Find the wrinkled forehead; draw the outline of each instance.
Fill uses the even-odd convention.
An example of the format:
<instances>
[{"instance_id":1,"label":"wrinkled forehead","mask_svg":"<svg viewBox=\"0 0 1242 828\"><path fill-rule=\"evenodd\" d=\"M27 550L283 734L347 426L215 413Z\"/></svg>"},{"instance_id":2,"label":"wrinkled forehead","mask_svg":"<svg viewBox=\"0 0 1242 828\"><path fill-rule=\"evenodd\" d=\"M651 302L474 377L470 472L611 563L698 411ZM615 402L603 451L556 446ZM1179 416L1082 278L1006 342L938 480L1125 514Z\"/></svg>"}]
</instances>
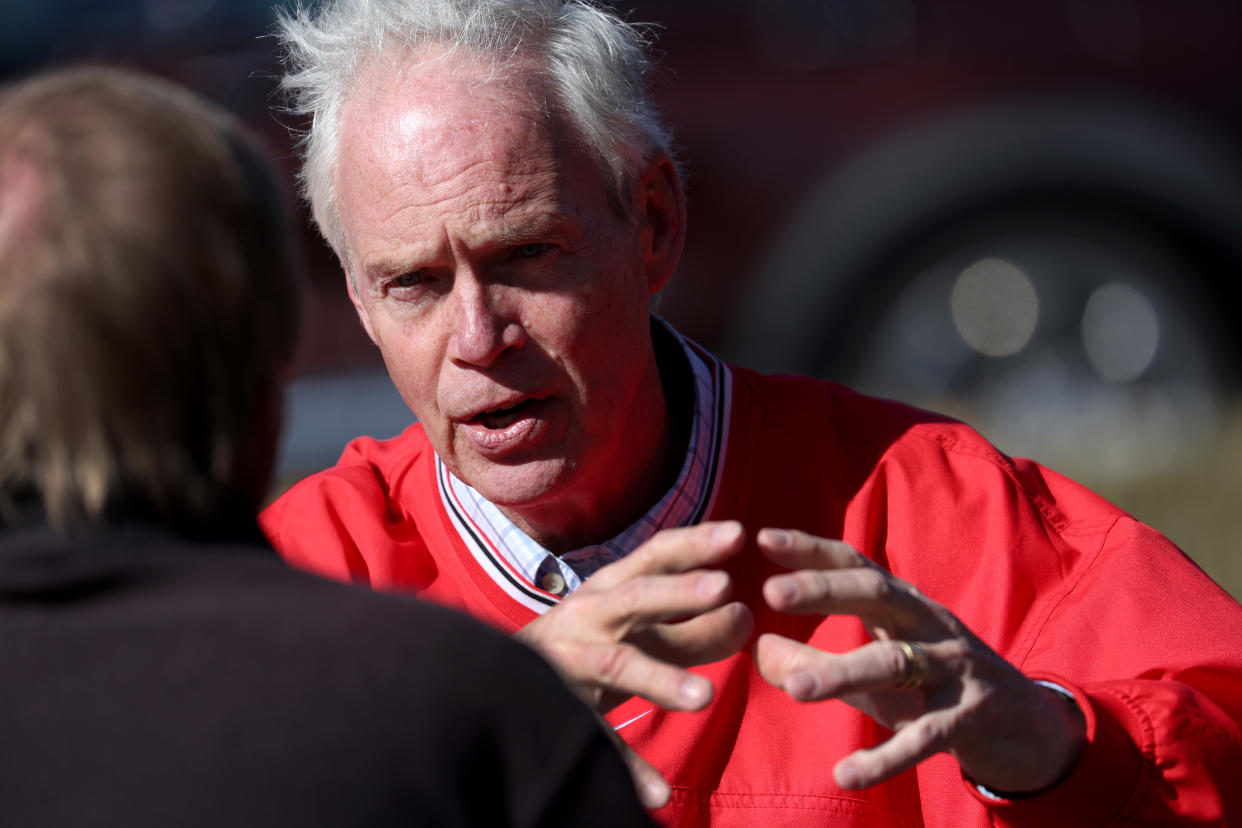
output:
<instances>
[{"instance_id":1,"label":"wrinkled forehead","mask_svg":"<svg viewBox=\"0 0 1242 828\"><path fill-rule=\"evenodd\" d=\"M382 200L409 207L431 205L464 187L490 182L501 189L485 198L499 202L524 197L520 191L562 185L564 171L584 161L550 112L542 75L530 60L510 59L503 70L492 61L455 49L417 54L384 55L365 65L342 113L339 154L334 183L342 218L347 226Z\"/></svg>"}]
</instances>

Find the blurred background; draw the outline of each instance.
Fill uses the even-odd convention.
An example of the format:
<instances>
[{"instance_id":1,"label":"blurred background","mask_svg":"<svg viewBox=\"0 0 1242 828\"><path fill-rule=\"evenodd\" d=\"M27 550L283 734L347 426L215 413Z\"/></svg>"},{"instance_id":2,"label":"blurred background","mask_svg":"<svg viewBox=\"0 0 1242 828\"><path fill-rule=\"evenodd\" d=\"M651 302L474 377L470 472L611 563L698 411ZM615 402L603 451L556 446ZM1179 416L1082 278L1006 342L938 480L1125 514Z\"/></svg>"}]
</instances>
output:
<instances>
[{"instance_id":1,"label":"blurred background","mask_svg":"<svg viewBox=\"0 0 1242 828\"><path fill-rule=\"evenodd\" d=\"M1235 596L1242 596L1242 418L1239 355L1242 249L1242 0L654 0L612 3L629 20L654 24L662 69L653 81L657 100L676 131L688 182L690 233L682 267L660 311L684 332L734 361L763 370L809 373L962 417L1011 454L1033 457L1087 484L1169 535ZM240 114L267 142L293 185L294 153L276 93L277 57L271 0L6 0L0 8L0 77L11 78L50 64L96 59L145 68L189 85ZM310 324L291 402L279 476L285 482L331 463L351 436L393 436L411 419L356 320L332 256L303 217L304 242L311 274Z\"/></svg>"}]
</instances>

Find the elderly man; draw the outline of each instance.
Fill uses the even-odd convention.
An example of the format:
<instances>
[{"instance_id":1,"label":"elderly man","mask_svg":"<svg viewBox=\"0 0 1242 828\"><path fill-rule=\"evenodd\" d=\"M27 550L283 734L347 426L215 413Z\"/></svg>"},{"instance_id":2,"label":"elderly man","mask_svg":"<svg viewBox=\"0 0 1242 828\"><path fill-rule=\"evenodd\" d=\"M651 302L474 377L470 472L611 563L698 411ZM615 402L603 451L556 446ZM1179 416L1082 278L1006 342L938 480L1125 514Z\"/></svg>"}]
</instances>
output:
<instances>
[{"instance_id":1,"label":"elderly man","mask_svg":"<svg viewBox=\"0 0 1242 828\"><path fill-rule=\"evenodd\" d=\"M280 387L296 337L299 297L278 188L262 157L224 113L167 82L116 70L94 68L47 73L0 91L0 632L3 823L28 826L447 826L650 825L619 756L596 718L536 655L493 630L442 608L333 583L288 568L263 541L254 520L273 462Z\"/></svg>"},{"instance_id":2,"label":"elderly man","mask_svg":"<svg viewBox=\"0 0 1242 828\"><path fill-rule=\"evenodd\" d=\"M264 530L289 560L322 573L386 589L406 589L465 610L540 647L672 785L659 817L669 825L750 824L1101 824L1113 819L1210 822L1242 807L1233 779L1242 763L1242 609L1162 537L1080 487L1031 462L1006 458L966 426L801 377L766 377L720 363L649 313L650 299L671 279L683 243L684 201L668 138L644 96L642 39L621 21L580 0L341 0L282 21L292 66L285 82L314 123L306 141L305 184L318 224L341 260L356 311L418 422L392 441L354 440L335 467L299 483L264 514Z\"/></svg>"}]
</instances>

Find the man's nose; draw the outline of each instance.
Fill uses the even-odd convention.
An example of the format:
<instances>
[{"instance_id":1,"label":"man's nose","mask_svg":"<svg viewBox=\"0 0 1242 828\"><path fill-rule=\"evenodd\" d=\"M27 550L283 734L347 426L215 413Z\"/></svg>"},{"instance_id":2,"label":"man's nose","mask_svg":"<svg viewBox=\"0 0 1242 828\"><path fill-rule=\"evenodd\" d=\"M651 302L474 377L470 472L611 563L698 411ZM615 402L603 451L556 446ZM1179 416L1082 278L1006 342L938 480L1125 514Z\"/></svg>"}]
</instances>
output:
<instances>
[{"instance_id":1,"label":"man's nose","mask_svg":"<svg viewBox=\"0 0 1242 828\"><path fill-rule=\"evenodd\" d=\"M482 367L490 366L505 350L524 346L527 336L516 309L509 308L501 287L484 283L471 274L455 279L453 300L453 335L451 339L450 356L455 362Z\"/></svg>"}]
</instances>

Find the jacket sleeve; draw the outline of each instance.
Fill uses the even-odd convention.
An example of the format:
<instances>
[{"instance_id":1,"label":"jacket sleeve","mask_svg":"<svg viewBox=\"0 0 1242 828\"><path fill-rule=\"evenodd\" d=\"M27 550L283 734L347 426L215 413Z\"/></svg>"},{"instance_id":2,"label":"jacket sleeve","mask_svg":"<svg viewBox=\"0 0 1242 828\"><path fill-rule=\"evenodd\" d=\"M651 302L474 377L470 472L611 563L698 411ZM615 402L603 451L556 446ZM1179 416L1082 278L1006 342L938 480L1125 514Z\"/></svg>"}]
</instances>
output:
<instances>
[{"instance_id":1,"label":"jacket sleeve","mask_svg":"<svg viewBox=\"0 0 1242 828\"><path fill-rule=\"evenodd\" d=\"M1167 538L1081 486L1033 462L1003 457L969 430L936 428L930 440L909 436L895 443L868 495L886 505L883 522L865 514L887 534L874 540L858 528L854 531L887 557L890 568L951 609L967 626L1028 677L1050 679L1071 691L1087 722L1088 744L1067 779L1041 795L1010 801L989 799L965 779L961 783L994 824L1018 826L1132 824L1219 825L1242 816L1242 607Z\"/></svg>"},{"instance_id":2,"label":"jacket sleeve","mask_svg":"<svg viewBox=\"0 0 1242 828\"><path fill-rule=\"evenodd\" d=\"M1043 795L1014 801L991 799L971 786L971 793L989 807L997 824L1018 826L1138 824L1181 825L1220 825L1242 818L1242 607L1164 537L1124 514L1106 533L1097 553L1070 575L1068 590L1049 616L1022 668L1029 676L1053 680L1073 693L1087 723L1087 746L1069 777Z\"/></svg>"}]
</instances>

